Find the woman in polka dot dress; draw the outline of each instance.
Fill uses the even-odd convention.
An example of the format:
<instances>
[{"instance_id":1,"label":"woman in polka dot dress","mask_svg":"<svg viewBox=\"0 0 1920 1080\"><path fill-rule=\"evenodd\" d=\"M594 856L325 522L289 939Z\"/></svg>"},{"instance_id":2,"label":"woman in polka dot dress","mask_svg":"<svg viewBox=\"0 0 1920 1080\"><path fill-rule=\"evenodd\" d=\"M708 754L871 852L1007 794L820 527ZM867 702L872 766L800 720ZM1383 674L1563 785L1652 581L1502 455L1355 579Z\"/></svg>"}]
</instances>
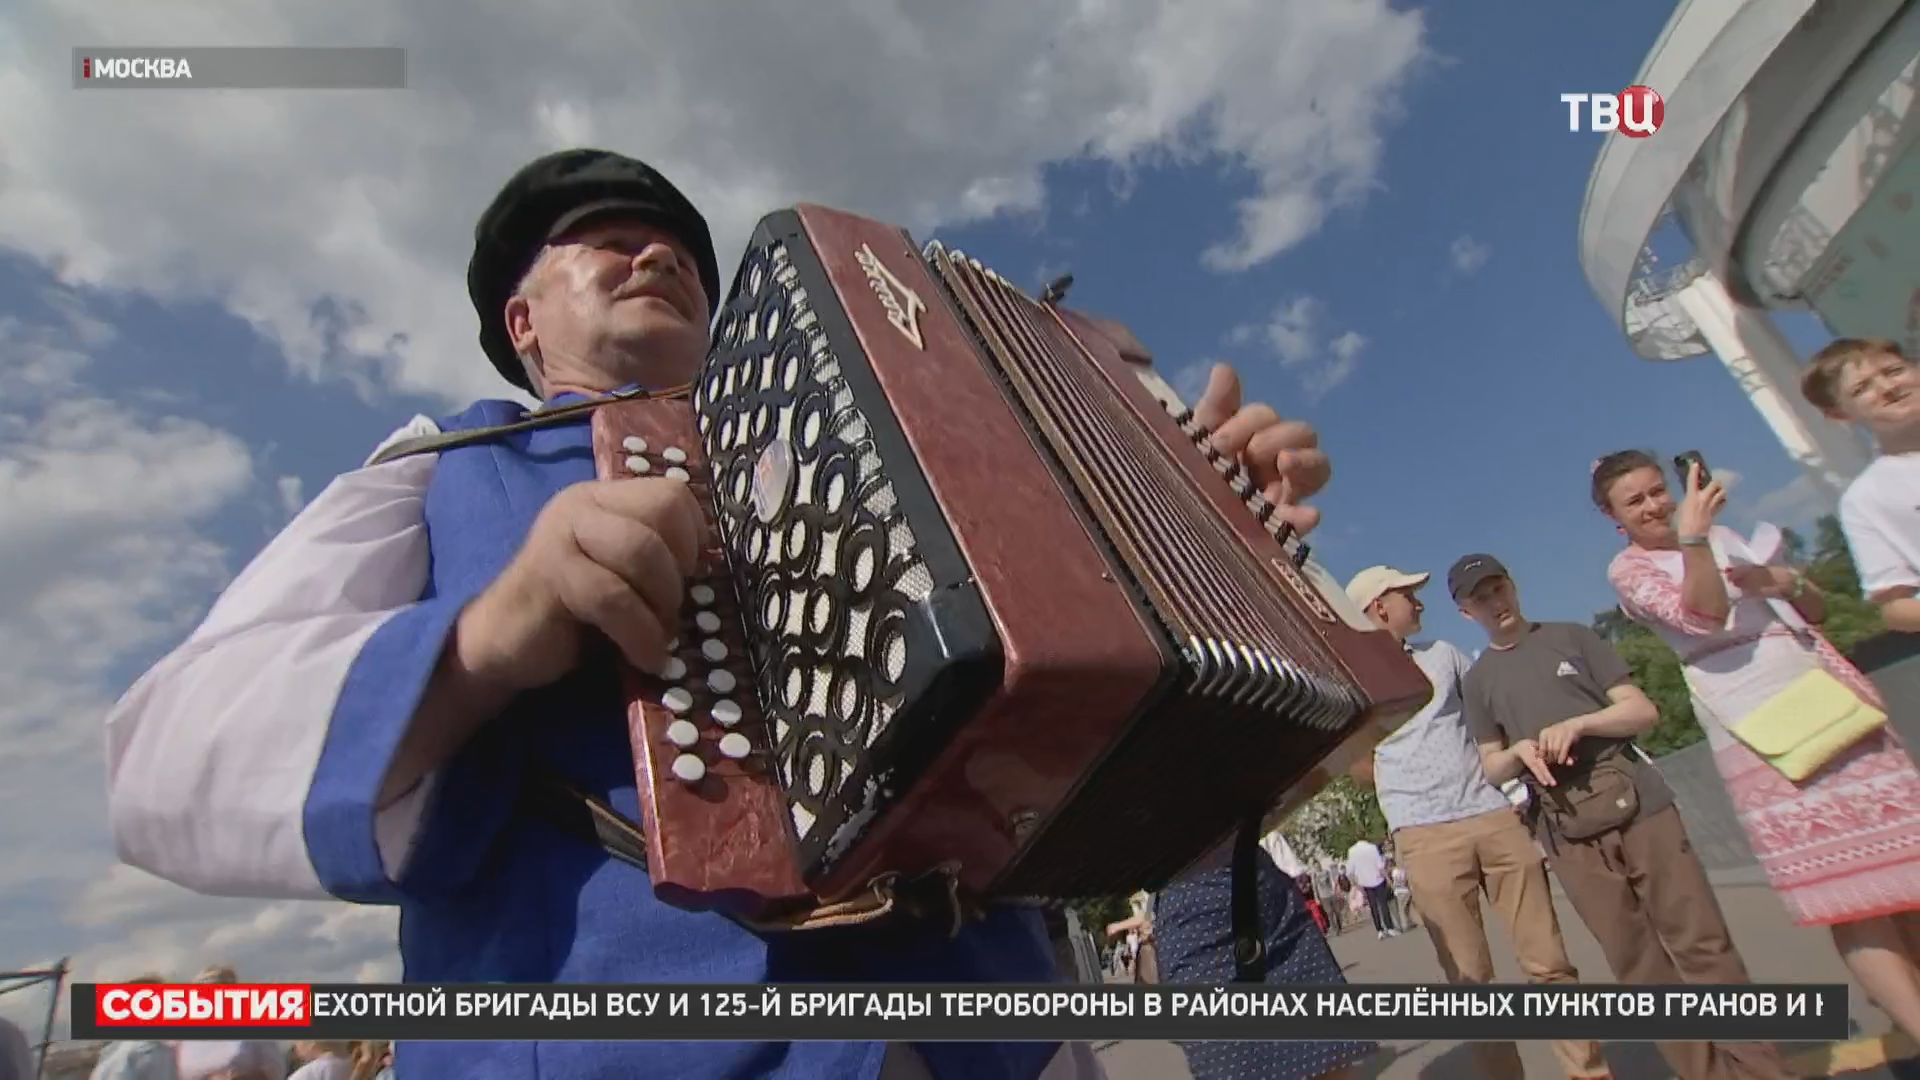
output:
<instances>
[{"instance_id":1,"label":"woman in polka dot dress","mask_svg":"<svg viewBox=\"0 0 1920 1080\"><path fill-rule=\"evenodd\" d=\"M1231 908L1231 865L1198 871L1172 884L1155 898L1153 935L1157 947L1160 982L1168 984L1230 984L1235 978ZM1266 984L1345 984L1344 976L1298 889L1263 849L1256 854L1259 921L1265 945ZM1355 1075L1350 1066L1374 1054L1378 1045L1368 1042L1207 1042L1182 1044L1194 1080L1347 1080Z\"/></svg>"}]
</instances>

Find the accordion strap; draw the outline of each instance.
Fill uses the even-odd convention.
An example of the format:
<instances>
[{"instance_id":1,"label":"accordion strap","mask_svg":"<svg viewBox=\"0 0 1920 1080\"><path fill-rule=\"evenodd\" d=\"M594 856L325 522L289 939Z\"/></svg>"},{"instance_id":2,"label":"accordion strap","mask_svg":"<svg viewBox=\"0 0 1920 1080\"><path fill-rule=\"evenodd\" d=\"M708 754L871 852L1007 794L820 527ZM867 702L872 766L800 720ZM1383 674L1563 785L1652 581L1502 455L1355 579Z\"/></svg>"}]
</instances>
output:
<instances>
[{"instance_id":1,"label":"accordion strap","mask_svg":"<svg viewBox=\"0 0 1920 1080\"><path fill-rule=\"evenodd\" d=\"M1258 859L1261 817L1256 815L1243 822L1235 837L1229 883L1235 976L1234 982L1265 982L1265 936L1261 928L1258 911L1259 889Z\"/></svg>"},{"instance_id":2,"label":"accordion strap","mask_svg":"<svg viewBox=\"0 0 1920 1080\"><path fill-rule=\"evenodd\" d=\"M951 938L978 912L961 894L955 874L943 868L911 879L891 872L872 879L867 892L851 899L825 904L808 904L766 919L729 916L748 929L768 933L845 927L873 923L888 917L946 921ZM646 839L640 826L601 799L582 791L550 769L538 766L528 774L523 802L530 814L582 840L602 848L612 858L646 872Z\"/></svg>"},{"instance_id":3,"label":"accordion strap","mask_svg":"<svg viewBox=\"0 0 1920 1080\"><path fill-rule=\"evenodd\" d=\"M685 384L665 390L654 391L639 387L624 388L596 398L529 411L519 420L503 424L425 435L399 440L379 450L365 463L365 467L372 467L406 457L454 449L489 441L508 435L550 426L611 404L627 401L685 397L691 392L692 384Z\"/></svg>"}]
</instances>

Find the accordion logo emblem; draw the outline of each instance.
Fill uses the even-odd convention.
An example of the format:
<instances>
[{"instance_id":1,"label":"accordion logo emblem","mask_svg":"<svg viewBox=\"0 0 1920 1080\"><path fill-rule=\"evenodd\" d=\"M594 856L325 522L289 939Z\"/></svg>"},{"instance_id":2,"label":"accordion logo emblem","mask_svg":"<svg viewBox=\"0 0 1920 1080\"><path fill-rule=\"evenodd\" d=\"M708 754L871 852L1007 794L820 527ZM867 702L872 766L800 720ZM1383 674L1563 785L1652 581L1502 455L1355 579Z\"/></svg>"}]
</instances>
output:
<instances>
[{"instance_id":1,"label":"accordion logo emblem","mask_svg":"<svg viewBox=\"0 0 1920 1080\"><path fill-rule=\"evenodd\" d=\"M862 244L855 254L872 290L886 311L888 322L898 330L918 349L924 350L924 343L919 324L919 317L926 309L925 303L879 260L868 244Z\"/></svg>"}]
</instances>

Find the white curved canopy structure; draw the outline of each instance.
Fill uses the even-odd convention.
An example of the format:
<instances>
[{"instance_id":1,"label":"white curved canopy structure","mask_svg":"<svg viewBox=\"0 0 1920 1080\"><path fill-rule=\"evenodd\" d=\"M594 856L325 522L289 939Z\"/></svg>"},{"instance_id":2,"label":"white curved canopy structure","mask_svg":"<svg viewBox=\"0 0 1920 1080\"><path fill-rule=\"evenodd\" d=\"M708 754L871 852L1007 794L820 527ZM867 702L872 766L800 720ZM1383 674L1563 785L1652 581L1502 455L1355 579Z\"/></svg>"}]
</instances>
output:
<instances>
[{"instance_id":1,"label":"white curved canopy structure","mask_svg":"<svg viewBox=\"0 0 1920 1080\"><path fill-rule=\"evenodd\" d=\"M1881 336L1886 312L1836 323L1833 314L1842 300L1863 311L1863 294L1885 295L1901 283L1889 252L1904 246L1920 255L1916 225L1878 213L1873 195L1883 177L1920 172L1914 78L1920 70L1920 0L1687 0L1679 7L1633 81L1656 89L1667 102L1663 128L1645 139L1606 135L1589 183L1579 229L1579 259L1590 286L1621 326L1636 354L1651 360L1677 360L1713 352L1723 361L1796 461L1832 497L1869 458L1859 433L1825 419L1802 400L1796 386L1801 362L1767 312L1815 307L1838 333ZM1670 221L1690 241L1691 256L1674 268L1657 269L1648 243Z\"/></svg>"},{"instance_id":2,"label":"white curved canopy structure","mask_svg":"<svg viewBox=\"0 0 1920 1080\"><path fill-rule=\"evenodd\" d=\"M1689 0L1678 9L1634 80L1663 94L1666 120L1658 134L1641 140L1608 135L1591 176L1580 224L1580 255L1584 273L1602 304L1615 313L1637 352L1648 359L1677 359L1701 354L1709 348L1688 316L1663 300L1703 268L1715 272L1743 299L1756 299L1737 256L1749 246L1772 250L1774 236L1750 246L1749 233L1763 202L1783 187L1775 179L1790 171L1819 173L1835 148L1806 137L1824 131L1837 143L1868 111L1843 91L1864 87L1883 93L1900 68L1874 80L1862 58L1911 64L1915 50L1891 30L1899 24L1920 25L1913 0ZM1649 238L1671 211L1694 245L1700 263L1659 274L1650 273L1643 254ZM1776 230L1786 225L1786 217L1767 214ZM1801 268L1809 266L1802 244Z\"/></svg>"}]
</instances>

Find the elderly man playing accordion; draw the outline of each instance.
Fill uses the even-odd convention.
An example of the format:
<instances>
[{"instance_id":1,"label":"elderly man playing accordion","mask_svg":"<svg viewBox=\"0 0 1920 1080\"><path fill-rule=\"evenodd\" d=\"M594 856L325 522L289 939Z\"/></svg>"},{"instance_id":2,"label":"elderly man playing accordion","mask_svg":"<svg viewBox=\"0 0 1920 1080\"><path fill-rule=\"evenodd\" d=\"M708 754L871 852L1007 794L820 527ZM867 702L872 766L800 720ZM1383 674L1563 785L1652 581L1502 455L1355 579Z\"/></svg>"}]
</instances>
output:
<instances>
[{"instance_id":1,"label":"elderly man playing accordion","mask_svg":"<svg viewBox=\"0 0 1920 1080\"><path fill-rule=\"evenodd\" d=\"M635 766L613 664L615 651L644 672L663 668L704 521L682 470L596 480L587 415L438 453L408 455L341 475L251 562L188 640L137 682L108 718L112 827L124 861L204 894L398 904L408 981L609 983L834 981L1035 982L1059 978L1041 920L1034 911L995 907L959 932L909 919L771 935L657 900L643 873L529 812L520 792L531 760L632 819L636 812ZM504 377L553 408L637 385L656 390L687 385L701 369L722 284L706 221L650 166L606 152L576 150L539 159L511 179L479 221L469 277L485 352ZM1087 1047L1046 1044L444 1043L402 1045L399 1075L474 1078L597 1077L1008 1078L1099 1076ZM1312 429L1259 405L1240 406L1237 379L1220 368L1197 412L1302 532L1318 515L1301 505L1330 475ZM514 423L525 414L510 401L483 401L455 417L416 421L396 438Z\"/></svg>"}]
</instances>

